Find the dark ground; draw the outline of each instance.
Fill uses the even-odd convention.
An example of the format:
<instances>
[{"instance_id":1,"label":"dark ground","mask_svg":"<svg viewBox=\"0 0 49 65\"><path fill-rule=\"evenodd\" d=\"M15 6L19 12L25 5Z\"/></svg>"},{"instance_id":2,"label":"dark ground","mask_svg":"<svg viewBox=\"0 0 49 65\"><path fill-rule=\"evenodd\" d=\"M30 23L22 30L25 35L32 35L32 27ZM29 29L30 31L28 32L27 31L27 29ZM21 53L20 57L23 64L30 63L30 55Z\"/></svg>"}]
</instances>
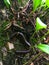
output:
<instances>
[{"instance_id":1,"label":"dark ground","mask_svg":"<svg viewBox=\"0 0 49 65\"><path fill-rule=\"evenodd\" d=\"M41 30L39 33L40 37L44 35L47 31L48 28L49 29L49 9L48 9L42 13L42 16L41 13L40 15L41 11L38 12L38 11L30 15L30 12L32 12L32 0L27 7L26 5L22 10L20 6L19 8L19 5L16 0L13 1L12 4L11 9L6 8L6 7L3 1L1 0L0 1L0 60L2 60L3 64L4 65L49 65L49 55L46 55L48 54L41 52L38 48L37 50L36 45L40 42L42 41L38 38L38 34L35 34L34 38L32 40L31 37L35 30L34 31L35 27L35 20L38 15L39 17L40 17L42 21L48 25L48 27L46 30ZM8 44L8 43L12 43L14 45L14 49L10 50L9 51ZM43 43L47 44L49 43L49 41L46 43L44 43L46 42L42 40ZM31 46L27 44L27 43L31 44L32 48L29 47ZM44 12L46 12L45 16L44 13ZM41 18L40 16L41 15Z\"/></svg>"}]
</instances>

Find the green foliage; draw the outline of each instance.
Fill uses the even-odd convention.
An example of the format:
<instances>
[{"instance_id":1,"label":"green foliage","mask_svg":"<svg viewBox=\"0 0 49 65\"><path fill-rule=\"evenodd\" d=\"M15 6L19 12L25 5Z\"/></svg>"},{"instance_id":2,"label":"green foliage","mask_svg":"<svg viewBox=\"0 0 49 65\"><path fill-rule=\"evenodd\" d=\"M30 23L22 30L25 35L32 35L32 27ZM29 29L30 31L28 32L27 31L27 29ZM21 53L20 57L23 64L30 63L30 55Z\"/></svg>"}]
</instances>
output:
<instances>
[{"instance_id":1,"label":"green foliage","mask_svg":"<svg viewBox=\"0 0 49 65\"><path fill-rule=\"evenodd\" d=\"M36 11L37 7L39 7L41 4L42 0L33 0L33 11Z\"/></svg>"},{"instance_id":2,"label":"green foliage","mask_svg":"<svg viewBox=\"0 0 49 65\"><path fill-rule=\"evenodd\" d=\"M34 38L35 33L39 34L38 33L38 31L44 29L48 28L47 27L47 25L42 22L39 17L36 18L36 22L35 25L36 23L35 30L35 31L31 37L30 40L35 42L36 41L37 42L36 38Z\"/></svg>"},{"instance_id":3,"label":"green foliage","mask_svg":"<svg viewBox=\"0 0 49 65\"><path fill-rule=\"evenodd\" d=\"M40 45L39 43L37 47L44 52L48 54L49 54L49 45L43 44L40 43Z\"/></svg>"},{"instance_id":4,"label":"green foliage","mask_svg":"<svg viewBox=\"0 0 49 65\"><path fill-rule=\"evenodd\" d=\"M36 19L36 29L35 27L36 31L43 29L46 29L47 27L47 25L42 22L38 16Z\"/></svg>"},{"instance_id":5,"label":"green foliage","mask_svg":"<svg viewBox=\"0 0 49 65\"><path fill-rule=\"evenodd\" d=\"M44 4L49 8L49 0L42 0L41 5Z\"/></svg>"},{"instance_id":6,"label":"green foliage","mask_svg":"<svg viewBox=\"0 0 49 65\"><path fill-rule=\"evenodd\" d=\"M11 5L10 0L4 0L5 5L6 3L6 5L8 9Z\"/></svg>"},{"instance_id":7,"label":"green foliage","mask_svg":"<svg viewBox=\"0 0 49 65\"><path fill-rule=\"evenodd\" d=\"M33 11L36 11L38 7L39 8L40 7L41 9L43 5L45 7L46 5L49 9L49 0L33 0Z\"/></svg>"},{"instance_id":8,"label":"green foliage","mask_svg":"<svg viewBox=\"0 0 49 65\"><path fill-rule=\"evenodd\" d=\"M46 0L46 4L48 7L49 9L49 0Z\"/></svg>"}]
</instances>

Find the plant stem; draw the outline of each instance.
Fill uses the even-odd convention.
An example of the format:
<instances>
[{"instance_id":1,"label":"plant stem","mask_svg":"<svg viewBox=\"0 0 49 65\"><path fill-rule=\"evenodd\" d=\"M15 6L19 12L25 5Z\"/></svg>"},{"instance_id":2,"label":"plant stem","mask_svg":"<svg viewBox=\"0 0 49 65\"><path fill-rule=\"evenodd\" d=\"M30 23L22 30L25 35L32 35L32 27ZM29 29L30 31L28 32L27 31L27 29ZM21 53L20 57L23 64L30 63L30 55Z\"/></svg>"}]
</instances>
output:
<instances>
[{"instance_id":1,"label":"plant stem","mask_svg":"<svg viewBox=\"0 0 49 65\"><path fill-rule=\"evenodd\" d=\"M31 39L32 39L37 31L35 31L31 37Z\"/></svg>"}]
</instances>

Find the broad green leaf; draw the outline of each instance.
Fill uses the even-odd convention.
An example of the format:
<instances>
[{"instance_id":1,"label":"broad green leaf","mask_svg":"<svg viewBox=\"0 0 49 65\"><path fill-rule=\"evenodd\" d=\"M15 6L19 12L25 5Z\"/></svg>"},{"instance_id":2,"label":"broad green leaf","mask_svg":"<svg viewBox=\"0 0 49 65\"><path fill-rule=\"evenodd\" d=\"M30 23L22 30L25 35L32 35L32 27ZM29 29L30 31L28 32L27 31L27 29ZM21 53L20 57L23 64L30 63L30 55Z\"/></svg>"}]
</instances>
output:
<instances>
[{"instance_id":1,"label":"broad green leaf","mask_svg":"<svg viewBox=\"0 0 49 65\"><path fill-rule=\"evenodd\" d=\"M33 11L36 11L37 7L41 5L42 0L33 0Z\"/></svg>"},{"instance_id":2,"label":"broad green leaf","mask_svg":"<svg viewBox=\"0 0 49 65\"><path fill-rule=\"evenodd\" d=\"M46 4L49 8L49 0L46 0Z\"/></svg>"},{"instance_id":3,"label":"broad green leaf","mask_svg":"<svg viewBox=\"0 0 49 65\"><path fill-rule=\"evenodd\" d=\"M37 31L42 29L46 29L47 27L47 25L42 22L38 16L36 19L36 27L35 28Z\"/></svg>"},{"instance_id":4,"label":"broad green leaf","mask_svg":"<svg viewBox=\"0 0 49 65\"><path fill-rule=\"evenodd\" d=\"M48 54L49 54L49 45L43 44L38 44L38 46L37 47L44 52Z\"/></svg>"},{"instance_id":5,"label":"broad green leaf","mask_svg":"<svg viewBox=\"0 0 49 65\"><path fill-rule=\"evenodd\" d=\"M6 3L7 8L9 8L10 4L11 6L10 0L4 0L5 5Z\"/></svg>"}]
</instances>

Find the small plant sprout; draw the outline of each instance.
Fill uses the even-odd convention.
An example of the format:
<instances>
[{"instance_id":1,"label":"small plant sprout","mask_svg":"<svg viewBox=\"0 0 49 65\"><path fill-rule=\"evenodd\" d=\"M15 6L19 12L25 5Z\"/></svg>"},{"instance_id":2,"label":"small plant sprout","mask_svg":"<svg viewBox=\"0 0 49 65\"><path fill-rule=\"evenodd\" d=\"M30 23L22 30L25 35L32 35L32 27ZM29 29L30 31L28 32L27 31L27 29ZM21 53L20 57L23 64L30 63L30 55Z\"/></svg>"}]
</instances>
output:
<instances>
[{"instance_id":1,"label":"small plant sprout","mask_svg":"<svg viewBox=\"0 0 49 65\"><path fill-rule=\"evenodd\" d=\"M36 31L38 31L42 29L46 29L47 27L47 25L42 22L38 16L36 19L36 28L35 26Z\"/></svg>"},{"instance_id":2,"label":"small plant sprout","mask_svg":"<svg viewBox=\"0 0 49 65\"><path fill-rule=\"evenodd\" d=\"M35 34L36 33L40 30L42 29L46 29L47 27L47 25L42 22L38 16L36 19L36 22L35 30L34 34L30 37L33 38Z\"/></svg>"},{"instance_id":3,"label":"small plant sprout","mask_svg":"<svg viewBox=\"0 0 49 65\"><path fill-rule=\"evenodd\" d=\"M49 54L49 45L43 44L42 45L41 43L37 45L37 49L38 48L44 52L48 54Z\"/></svg>"}]
</instances>

